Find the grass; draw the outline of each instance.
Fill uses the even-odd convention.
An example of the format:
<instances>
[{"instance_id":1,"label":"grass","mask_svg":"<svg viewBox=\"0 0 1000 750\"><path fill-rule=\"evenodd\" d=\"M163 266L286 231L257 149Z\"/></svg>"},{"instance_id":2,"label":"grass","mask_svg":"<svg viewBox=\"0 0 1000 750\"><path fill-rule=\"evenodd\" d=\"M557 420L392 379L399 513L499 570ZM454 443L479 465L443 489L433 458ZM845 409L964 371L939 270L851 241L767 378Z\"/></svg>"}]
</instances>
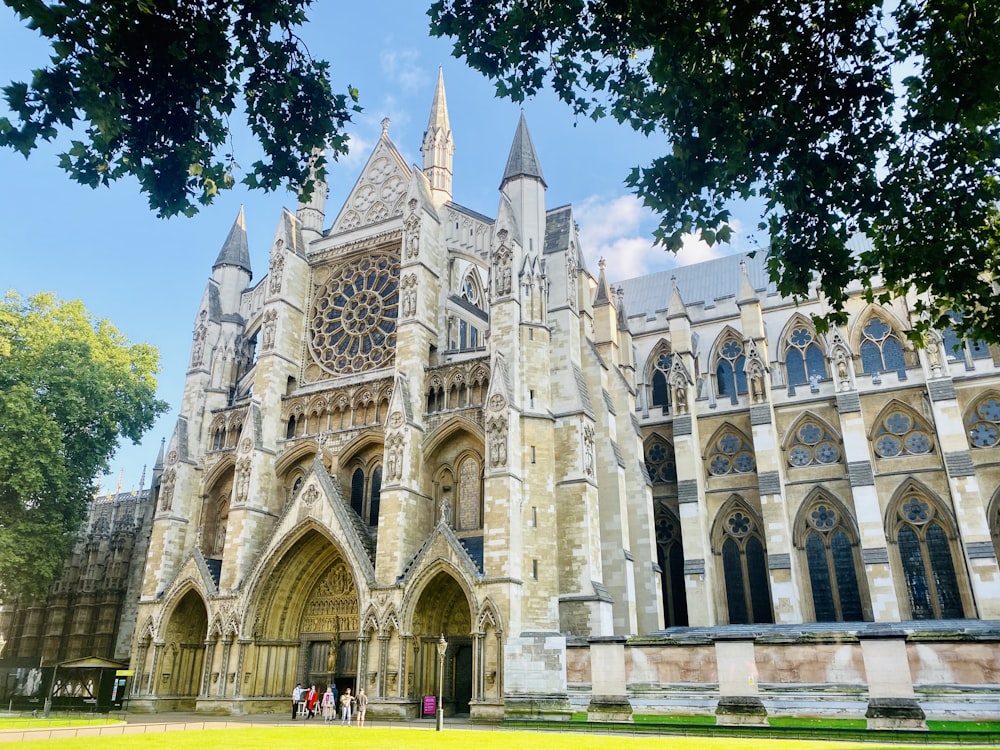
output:
<instances>
[{"instance_id":1,"label":"grass","mask_svg":"<svg viewBox=\"0 0 1000 750\"><path fill-rule=\"evenodd\" d=\"M313 727L255 727L240 729L196 730L100 737L100 750L121 750L135 748L146 750L203 750L207 747L224 747L234 750L275 750L328 744L340 750L372 750L376 748L397 748L401 750L456 750L500 748L515 750L562 750L570 746L574 750L663 750L665 746L673 750L845 750L850 747L871 750L898 749L905 746L868 743L839 743L798 739L792 740L745 739L727 737L690 738L682 737L637 737L618 735L599 735L552 731L546 732L479 730L448 730L439 733L429 729L391 728L346 729L317 726ZM91 750L95 745L95 737L27 741L19 743L18 748L56 750Z\"/></svg>"}]
</instances>

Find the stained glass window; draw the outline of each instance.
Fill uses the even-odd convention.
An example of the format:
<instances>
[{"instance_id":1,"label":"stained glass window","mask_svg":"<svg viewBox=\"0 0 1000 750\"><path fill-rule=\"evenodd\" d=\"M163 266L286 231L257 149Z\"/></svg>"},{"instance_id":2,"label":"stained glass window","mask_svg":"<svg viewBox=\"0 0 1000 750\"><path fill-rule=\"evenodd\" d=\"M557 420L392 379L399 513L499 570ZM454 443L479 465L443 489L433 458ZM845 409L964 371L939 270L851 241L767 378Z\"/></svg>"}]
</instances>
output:
<instances>
[{"instance_id":1,"label":"stained glass window","mask_svg":"<svg viewBox=\"0 0 1000 750\"><path fill-rule=\"evenodd\" d=\"M808 529L805 544L806 557L811 587L816 622L858 621L863 619L855 548L843 526L847 521L830 500L819 500L810 506L803 516Z\"/></svg>"},{"instance_id":2,"label":"stained glass window","mask_svg":"<svg viewBox=\"0 0 1000 750\"><path fill-rule=\"evenodd\" d=\"M663 484L676 483L677 479L675 458L673 449L667 442L655 437L646 447L646 465L650 478L654 484Z\"/></svg>"},{"instance_id":3,"label":"stained glass window","mask_svg":"<svg viewBox=\"0 0 1000 750\"><path fill-rule=\"evenodd\" d=\"M863 330L863 336L860 351L863 371L867 374L896 371L900 378L905 378L905 365L903 349L899 338L892 328L881 319L877 317L873 317Z\"/></svg>"},{"instance_id":4,"label":"stained glass window","mask_svg":"<svg viewBox=\"0 0 1000 750\"><path fill-rule=\"evenodd\" d=\"M381 466L375 468L372 473L369 508L369 526L378 526L382 472Z\"/></svg>"},{"instance_id":5,"label":"stained glass window","mask_svg":"<svg viewBox=\"0 0 1000 750\"><path fill-rule=\"evenodd\" d=\"M652 406L660 406L665 410L669 408L670 404L670 396L667 378L672 362L672 355L668 352L662 351L656 356L655 365L651 377L651 398L650 402Z\"/></svg>"},{"instance_id":6,"label":"stained glass window","mask_svg":"<svg viewBox=\"0 0 1000 750\"><path fill-rule=\"evenodd\" d=\"M997 446L1000 442L1000 398L989 396L979 400L967 418L966 425L972 447L977 448L985 448Z\"/></svg>"},{"instance_id":7,"label":"stained glass window","mask_svg":"<svg viewBox=\"0 0 1000 750\"><path fill-rule=\"evenodd\" d=\"M793 329L786 340L785 357L788 386L807 384L812 376L822 379L827 379L826 361L813 332L805 326L800 326Z\"/></svg>"},{"instance_id":8,"label":"stained glass window","mask_svg":"<svg viewBox=\"0 0 1000 750\"><path fill-rule=\"evenodd\" d=\"M897 543L912 619L962 618L964 614L953 556L953 546L937 513L936 503L915 491L906 496L899 507L897 515Z\"/></svg>"},{"instance_id":9,"label":"stained glass window","mask_svg":"<svg viewBox=\"0 0 1000 750\"><path fill-rule=\"evenodd\" d=\"M802 424L796 431L788 451L788 460L790 465L794 467L801 467L837 463L841 458L839 446L839 440L818 422L810 420Z\"/></svg>"},{"instance_id":10,"label":"stained glass window","mask_svg":"<svg viewBox=\"0 0 1000 750\"><path fill-rule=\"evenodd\" d=\"M726 598L730 624L771 623L773 619L770 596L766 552L757 521L745 510L737 509L730 512L722 522L722 531L726 538L722 544L722 560L726 591Z\"/></svg>"},{"instance_id":11,"label":"stained glass window","mask_svg":"<svg viewBox=\"0 0 1000 750\"><path fill-rule=\"evenodd\" d=\"M713 445L708 458L709 473L714 476L722 476L730 474L749 473L756 471L755 460L752 447L740 436L734 432L725 432Z\"/></svg>"},{"instance_id":12,"label":"stained glass window","mask_svg":"<svg viewBox=\"0 0 1000 750\"><path fill-rule=\"evenodd\" d=\"M723 342L719 349L719 357L716 371L718 396L729 396L732 404L736 404L738 394L747 394L747 382L744 368L745 364L744 348L742 342L732 337Z\"/></svg>"},{"instance_id":13,"label":"stained glass window","mask_svg":"<svg viewBox=\"0 0 1000 750\"><path fill-rule=\"evenodd\" d=\"M876 454L881 458L890 458L911 455L923 455L933 452L934 447L930 433L922 419L901 410L891 412L880 421L874 435L874 446Z\"/></svg>"},{"instance_id":14,"label":"stained glass window","mask_svg":"<svg viewBox=\"0 0 1000 750\"><path fill-rule=\"evenodd\" d=\"M358 468L352 473L351 490L351 507L359 516L363 514L364 492L365 479L363 470Z\"/></svg>"},{"instance_id":15,"label":"stained glass window","mask_svg":"<svg viewBox=\"0 0 1000 750\"><path fill-rule=\"evenodd\" d=\"M680 529L680 524L672 514L663 513L657 518L656 531L658 562L662 571L661 580L664 610L664 619L666 627L686 626L688 622L684 576L684 560Z\"/></svg>"}]
</instances>

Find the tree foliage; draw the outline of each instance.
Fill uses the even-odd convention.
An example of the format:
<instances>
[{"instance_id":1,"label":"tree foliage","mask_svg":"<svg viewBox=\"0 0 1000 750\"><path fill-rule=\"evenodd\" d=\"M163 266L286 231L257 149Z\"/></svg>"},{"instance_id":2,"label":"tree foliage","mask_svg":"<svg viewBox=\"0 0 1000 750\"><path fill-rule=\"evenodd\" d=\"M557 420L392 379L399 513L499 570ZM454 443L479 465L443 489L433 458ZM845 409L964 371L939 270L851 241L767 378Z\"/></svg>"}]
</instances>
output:
<instances>
[{"instance_id":1,"label":"tree foliage","mask_svg":"<svg viewBox=\"0 0 1000 750\"><path fill-rule=\"evenodd\" d=\"M665 137L665 154L630 174L626 181L662 219L655 238L670 250L678 250L684 233L697 232L710 244L731 237L729 206L734 199L762 198L766 210L759 229L769 232L768 268L781 293L804 297L815 274L833 310L827 322L843 323L848 283L861 279L870 299L882 299L915 290L919 332L947 324L947 311L959 313L964 334L1000 342L1000 302L995 281L1000 277L1000 42L995 32L1000 16L1000 0L901 0L890 4L871 0L496 0L435 0L430 11L433 34L455 38L454 53L495 81L498 94L519 101L548 85L580 115L615 118L641 132ZM873 249L851 253L850 240L857 232L871 237Z\"/></svg>"},{"instance_id":2,"label":"tree foliage","mask_svg":"<svg viewBox=\"0 0 1000 750\"><path fill-rule=\"evenodd\" d=\"M15 82L2 89L15 121L0 117L0 143L27 155L42 141L53 140L63 130L75 135L59 163L77 182L94 187L134 175L153 209L163 216L197 213L199 204L209 204L220 189L233 187L238 167L230 137L230 118L240 105L244 109L251 132L263 148L263 158L253 163L242 180L253 187L304 186L306 197L312 188L311 165L324 177L324 158L310 165L310 155L329 146L334 154L347 153L344 127L357 107L357 91L349 87L347 94L333 95L327 63L313 59L294 31L304 20L310 0L129 0L43 2L39 0L4 0L27 24L52 43L51 65L34 71L30 83Z\"/></svg>"},{"instance_id":3,"label":"tree foliage","mask_svg":"<svg viewBox=\"0 0 1000 750\"><path fill-rule=\"evenodd\" d=\"M80 301L62 302L47 293L24 299L10 292L0 303L0 598L43 595L73 546L74 536L92 498L94 478L106 468L122 436L137 442L167 405L155 397L158 354L149 344L132 344L106 320L93 320Z\"/></svg>"}]
</instances>

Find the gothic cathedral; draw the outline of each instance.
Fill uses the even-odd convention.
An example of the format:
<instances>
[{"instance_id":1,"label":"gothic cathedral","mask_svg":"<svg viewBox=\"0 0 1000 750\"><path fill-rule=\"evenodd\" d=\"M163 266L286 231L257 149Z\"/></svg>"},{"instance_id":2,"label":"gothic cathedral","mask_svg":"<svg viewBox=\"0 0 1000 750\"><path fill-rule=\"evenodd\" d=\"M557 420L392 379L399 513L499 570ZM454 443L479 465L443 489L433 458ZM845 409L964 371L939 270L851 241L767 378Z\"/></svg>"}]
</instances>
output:
<instances>
[{"instance_id":1,"label":"gothic cathedral","mask_svg":"<svg viewBox=\"0 0 1000 750\"><path fill-rule=\"evenodd\" d=\"M132 647L132 709L220 712L284 711L295 683L367 690L373 716L416 717L442 681L444 712L484 719L520 716L623 718L670 702L682 712L710 709L780 713L775 684L823 685L823 697L842 713L896 698L920 722L925 690L982 681L983 657L948 639L959 619L968 645L996 638L1000 604L997 546L1000 506L1000 351L945 333L924 352L907 342L907 300L880 307L852 297L851 325L821 335L808 316L817 299L798 307L769 287L762 259L736 256L611 285L603 261L595 277L585 266L571 206L546 207L546 182L523 115L515 130L494 218L466 209L452 199L452 138L442 78L438 78L419 168L407 165L389 138L387 121L346 203L327 226L324 185L278 222L266 275L254 283L242 211L218 255L197 311L180 418L155 468L155 510ZM947 673L923 673L913 634L920 631L929 645Z\"/></svg>"}]
</instances>

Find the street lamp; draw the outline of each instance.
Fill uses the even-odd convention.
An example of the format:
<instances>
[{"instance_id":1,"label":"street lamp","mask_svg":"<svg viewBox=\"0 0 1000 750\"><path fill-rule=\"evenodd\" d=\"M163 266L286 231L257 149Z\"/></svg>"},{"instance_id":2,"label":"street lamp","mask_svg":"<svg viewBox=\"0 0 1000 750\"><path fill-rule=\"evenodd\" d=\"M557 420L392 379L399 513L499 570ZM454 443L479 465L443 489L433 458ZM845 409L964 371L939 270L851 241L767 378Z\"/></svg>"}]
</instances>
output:
<instances>
[{"instance_id":1,"label":"street lamp","mask_svg":"<svg viewBox=\"0 0 1000 750\"><path fill-rule=\"evenodd\" d=\"M444 660L447 648L447 642L442 632L437 645L437 649L439 660L439 674L437 703L436 730L440 732L443 728L443 719L444 715L443 704L443 688Z\"/></svg>"}]
</instances>

